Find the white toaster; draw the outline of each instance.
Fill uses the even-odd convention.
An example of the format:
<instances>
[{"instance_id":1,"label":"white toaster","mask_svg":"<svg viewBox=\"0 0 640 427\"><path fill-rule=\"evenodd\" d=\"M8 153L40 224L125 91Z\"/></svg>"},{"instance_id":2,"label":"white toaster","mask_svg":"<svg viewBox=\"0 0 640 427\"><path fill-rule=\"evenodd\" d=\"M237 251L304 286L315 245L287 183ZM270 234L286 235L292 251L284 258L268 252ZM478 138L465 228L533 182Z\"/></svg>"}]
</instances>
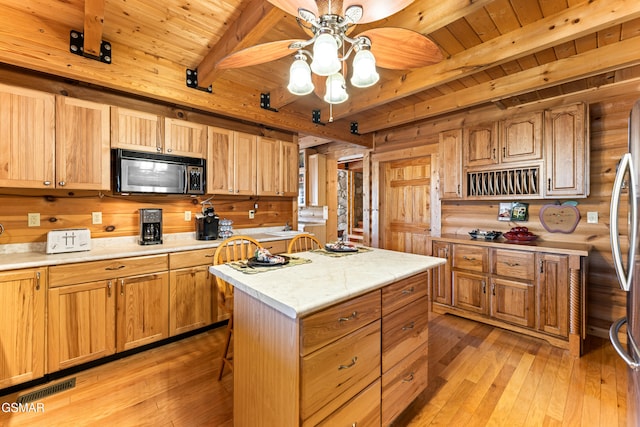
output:
<instances>
[{"instance_id":1,"label":"white toaster","mask_svg":"<svg viewBox=\"0 0 640 427\"><path fill-rule=\"evenodd\" d=\"M87 251L91 249L91 239L90 230L85 228L78 228L76 229L64 229L52 230L47 233L47 237L46 254L52 254L72 252Z\"/></svg>"}]
</instances>

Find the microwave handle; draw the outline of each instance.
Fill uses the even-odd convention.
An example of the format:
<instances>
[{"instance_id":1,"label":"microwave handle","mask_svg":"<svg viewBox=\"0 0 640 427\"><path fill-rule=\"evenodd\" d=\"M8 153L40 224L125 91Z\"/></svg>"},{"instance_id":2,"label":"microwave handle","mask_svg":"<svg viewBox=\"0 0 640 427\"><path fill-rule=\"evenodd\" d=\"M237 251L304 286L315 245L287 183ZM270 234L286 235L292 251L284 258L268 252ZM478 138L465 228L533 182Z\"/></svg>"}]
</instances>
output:
<instances>
[{"instance_id":1,"label":"microwave handle","mask_svg":"<svg viewBox=\"0 0 640 427\"><path fill-rule=\"evenodd\" d=\"M189 184L189 168L190 167L186 166L184 168L184 181L183 194L188 194Z\"/></svg>"}]
</instances>

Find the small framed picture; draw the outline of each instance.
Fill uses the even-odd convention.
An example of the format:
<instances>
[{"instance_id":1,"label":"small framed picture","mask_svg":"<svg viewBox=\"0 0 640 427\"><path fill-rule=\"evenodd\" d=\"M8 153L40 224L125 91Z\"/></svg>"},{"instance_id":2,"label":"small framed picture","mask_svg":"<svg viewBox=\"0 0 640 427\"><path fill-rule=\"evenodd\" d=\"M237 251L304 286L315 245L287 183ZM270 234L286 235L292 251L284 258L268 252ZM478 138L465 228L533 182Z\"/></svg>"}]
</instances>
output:
<instances>
[{"instance_id":1,"label":"small framed picture","mask_svg":"<svg viewBox=\"0 0 640 427\"><path fill-rule=\"evenodd\" d=\"M512 205L511 220L516 221L528 221L528 209L529 203L514 202Z\"/></svg>"},{"instance_id":2,"label":"small framed picture","mask_svg":"<svg viewBox=\"0 0 640 427\"><path fill-rule=\"evenodd\" d=\"M510 221L512 216L512 203L500 203L499 205L498 220L501 221Z\"/></svg>"}]
</instances>

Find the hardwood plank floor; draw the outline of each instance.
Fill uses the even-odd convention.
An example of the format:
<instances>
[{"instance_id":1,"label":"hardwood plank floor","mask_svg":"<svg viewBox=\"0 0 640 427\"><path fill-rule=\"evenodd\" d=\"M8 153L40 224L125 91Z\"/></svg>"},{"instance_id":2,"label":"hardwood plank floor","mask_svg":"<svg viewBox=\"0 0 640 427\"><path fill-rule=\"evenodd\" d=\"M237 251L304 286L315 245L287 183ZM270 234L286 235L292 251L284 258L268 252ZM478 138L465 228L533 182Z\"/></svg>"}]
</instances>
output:
<instances>
[{"instance_id":1,"label":"hardwood plank floor","mask_svg":"<svg viewBox=\"0 0 640 427\"><path fill-rule=\"evenodd\" d=\"M626 425L626 367L606 340L590 336L584 357L576 360L565 351L551 346L545 342L449 315L444 316L432 314L430 326L429 370L430 385L396 421L393 426L587 426L622 427ZM77 373L75 388L43 398L44 413L20 413L0 412L0 426L224 426L232 427L232 374L225 374L221 383L216 380L220 360L219 355L224 336L224 327ZM1 396L0 402L15 402L18 396L33 390L25 390L19 393Z\"/></svg>"}]
</instances>

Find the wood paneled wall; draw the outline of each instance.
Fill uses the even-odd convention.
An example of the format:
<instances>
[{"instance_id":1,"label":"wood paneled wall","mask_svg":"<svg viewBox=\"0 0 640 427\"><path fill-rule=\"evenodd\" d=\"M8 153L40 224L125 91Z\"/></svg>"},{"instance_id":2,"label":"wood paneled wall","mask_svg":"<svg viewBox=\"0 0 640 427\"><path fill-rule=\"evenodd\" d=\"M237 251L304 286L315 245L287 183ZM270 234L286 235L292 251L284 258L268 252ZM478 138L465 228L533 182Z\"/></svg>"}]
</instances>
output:
<instances>
[{"instance_id":1,"label":"wood paneled wall","mask_svg":"<svg viewBox=\"0 0 640 427\"><path fill-rule=\"evenodd\" d=\"M558 202L554 200L521 200L529 203L529 221L525 223L498 222L497 217L499 201L442 201L441 214L442 233L467 234L472 228L506 231L512 226L525 225L542 240L579 242L591 244L593 249L589 258L587 288L587 327L590 334L606 337L611 323L625 313L626 295L619 287L613 265L609 234L610 217L609 219L610 197L618 161L627 148L628 117L632 105L640 96L640 83L637 81L611 88L560 98L547 105L529 106L528 109L538 109L581 101L589 103L590 125L590 197L576 200L582 217L574 233L567 234L546 232L539 219L540 208L545 204ZM385 152L403 149L412 145L437 144L437 132L488 119L492 120L507 113L493 108L484 107L475 110L423 123L377 135L376 140L376 152ZM598 212L598 224L587 224L587 212Z\"/></svg>"},{"instance_id":2,"label":"wood paneled wall","mask_svg":"<svg viewBox=\"0 0 640 427\"><path fill-rule=\"evenodd\" d=\"M195 232L195 215L202 211L199 202L206 198L192 198L184 196L116 196L77 192L71 197L65 192L52 192L37 194L21 195L6 189L0 189L0 221L5 231L0 237L0 244L41 242L45 242L48 231L61 228L89 228L93 238L129 236L136 236L139 232L139 219L138 208L163 208L163 233ZM211 201L219 217L233 220L235 229L271 226L281 226L288 222L293 225L298 212L293 208L295 201L290 198L262 197L233 197L215 196ZM40 227L28 227L27 213L40 213L41 223ZM102 225L92 225L92 212L102 212ZM254 203L258 204L254 219L248 219L248 211L254 209ZM191 211L192 217L191 221L184 221L185 211ZM113 231L105 231L110 226L114 226Z\"/></svg>"}]
</instances>

